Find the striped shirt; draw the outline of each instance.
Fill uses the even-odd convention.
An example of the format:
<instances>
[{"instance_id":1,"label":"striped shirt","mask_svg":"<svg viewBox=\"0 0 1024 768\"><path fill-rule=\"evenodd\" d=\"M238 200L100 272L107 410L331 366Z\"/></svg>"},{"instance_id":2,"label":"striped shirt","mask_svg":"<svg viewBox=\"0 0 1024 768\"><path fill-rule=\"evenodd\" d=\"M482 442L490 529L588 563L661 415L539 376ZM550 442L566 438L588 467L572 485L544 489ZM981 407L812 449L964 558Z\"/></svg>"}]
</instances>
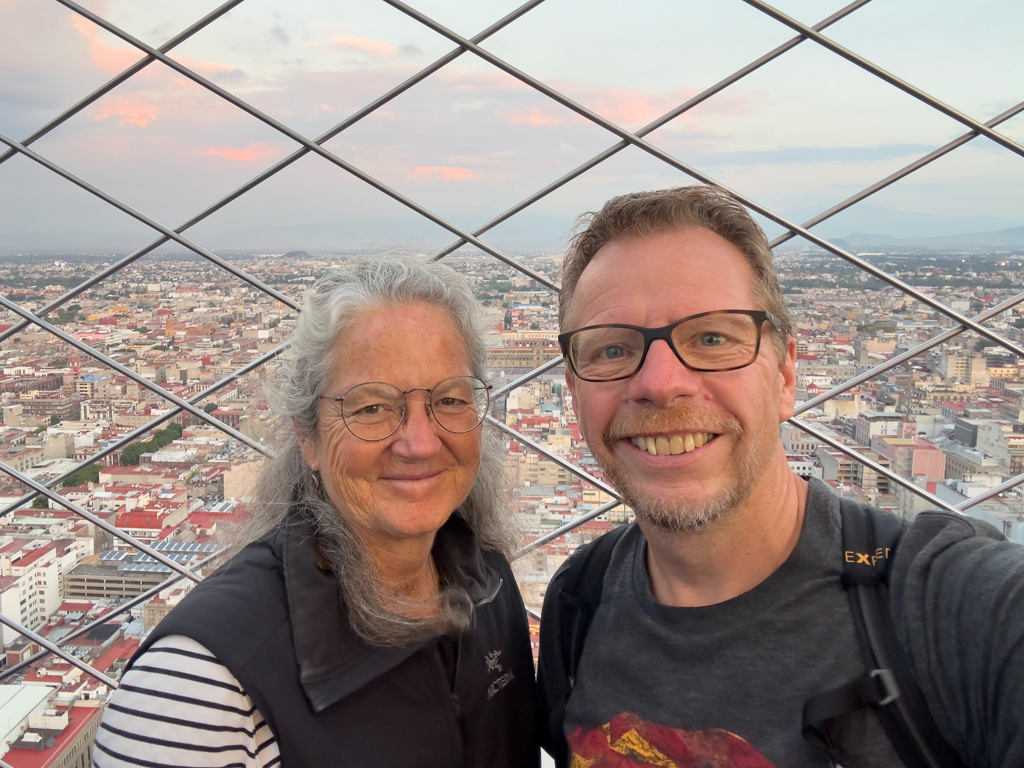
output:
<instances>
[{"instance_id":1,"label":"striped shirt","mask_svg":"<svg viewBox=\"0 0 1024 768\"><path fill-rule=\"evenodd\" d=\"M261 715L232 674L202 645L184 636L168 636L154 643L123 677L107 705L93 749L93 768L128 768L133 765L154 768L267 768L281 765L277 740Z\"/></svg>"}]
</instances>

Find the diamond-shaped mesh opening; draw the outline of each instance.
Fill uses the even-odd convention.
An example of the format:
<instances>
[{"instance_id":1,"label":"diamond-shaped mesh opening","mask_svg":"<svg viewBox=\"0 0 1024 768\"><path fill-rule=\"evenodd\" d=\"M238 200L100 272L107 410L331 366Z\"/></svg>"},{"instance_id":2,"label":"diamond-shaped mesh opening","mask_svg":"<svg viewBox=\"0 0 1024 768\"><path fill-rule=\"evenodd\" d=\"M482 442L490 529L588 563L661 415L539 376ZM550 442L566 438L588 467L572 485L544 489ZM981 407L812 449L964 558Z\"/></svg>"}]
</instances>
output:
<instances>
[{"instance_id":1,"label":"diamond-shaped mesh opening","mask_svg":"<svg viewBox=\"0 0 1024 768\"><path fill-rule=\"evenodd\" d=\"M317 72L282 68L289 35L260 0L181 4L174 13L124 9L112 20L69 0L59 0L45 10L50 40L101 61L111 79L98 87L80 66L61 70L42 54L49 46L15 40L7 65L18 97L73 105L41 126L13 125L22 139L0 132L2 174L15 181L47 177L14 205L8 221L71 218L83 233L132 225L148 235L101 267L69 262L59 283L37 292L11 285L0 299L10 325L0 335L7 345L50 337L50 361L74 361L85 402L117 373L147 409L122 415L115 396L75 417L104 418L131 430L97 438L94 450L73 452L83 460L38 482L24 456L0 465L17 500L0 509L5 516L35 501L96 526L99 562L129 562L139 577L116 609L52 642L3 616L5 646L20 633L31 642L1 680L54 653L114 688L116 680L62 648L189 578L218 557L216 550L139 540L146 524L127 512L114 520L103 503L57 490L69 483L175 472L142 460L186 430L202 435L219 460L236 463L241 486L250 476L271 428L257 384L286 345L303 290L325 261L291 253L287 261L213 249L278 238L284 221L303 221L315 242L330 243L331 196L342 184L365 193L354 218L388 223L361 236L370 251L389 230L466 273L496 324L522 330L490 360L497 398L489 421L507 437L517 486L513 501L537 519L517 565L525 597L535 612L550 574L574 547L630 516L589 456L565 400L554 330L529 308L555 302L560 255L514 256L517 238L625 190L691 182L728 183L732 193L764 224L776 248L797 237L835 258L809 269L805 252L778 252L786 288L823 290L792 295L806 355L821 347L815 332L836 313L824 290L832 286L871 292L890 317L848 314L849 326L876 334L851 359L802 377L801 405L782 433L789 454L810 456L839 482L857 484L872 498L896 494L904 511L923 505L961 511L976 505L1007 505L1003 497L1024 483L1018 450L1001 483L953 504L912 480L913 456L884 456L871 448L872 418L885 422L931 399L944 411L915 425L931 438L957 411L958 392L913 371L920 362L963 380L979 345L1006 351L1002 377L1024 356L1020 332L1008 313L1024 300L1012 285L985 290L965 259L922 276L884 254L859 254L816 233L823 221L853 217L879 195L898 194L933 172L963 173L952 161L970 151L1019 180L1021 103L998 114L976 94L898 59L921 89L874 63L892 57L879 39L902 42L904 26L858 0L809 25L759 0L744 0L729 19L709 17L706 4L675 4L655 34L663 42L725 27L729 38L711 54L658 61L654 45L623 65L610 83L587 80L621 35L640 34L644 19L610 2L606 12L531 0L517 9L478 3L471 18L432 17L397 0L362 0L361 25L331 35L310 26L300 44L328 47L347 64L345 93L318 89ZM117 140L110 121L143 126L155 116L201 103L212 120L191 127L179 117L163 140L182 147L207 130L202 160L184 187L159 188L168 159L135 137L120 149L140 162L121 177L64 141L66 130L86 127L97 149ZM886 152L864 152L849 174L850 154L800 133L800 114L772 114L781 93L805 95L801 109L833 113L828 132L870 132L918 118ZM101 334L69 333L61 327L81 317L83 298L100 296L129 325L134 341L168 354L157 366L135 360L129 343ZM800 220L779 215L773 179L782 173L808 176ZM504 190L504 206L491 211L442 182L473 176ZM265 33L266 46L225 64L205 60L217 34L234 43ZM723 124L749 136L765 134L765 148L736 152L710 137ZM133 327L120 296L142 295L164 327ZM877 103L843 103L850 82L870 83ZM449 163L457 147L491 155L471 168ZM553 131L540 151L522 139L526 126ZM431 145L425 127L444 120L449 146ZM262 330L238 339L221 331L256 318ZM163 308L160 270L180 294ZM200 364L230 348L235 366ZM251 178L229 163L241 158L260 165ZM969 451L960 458L965 477L981 467ZM496 19L470 39L471 29L489 9ZM66 587L69 601L86 588L87 574ZM1001 79L991 103L1020 85ZM151 260L168 250L188 253L178 262ZM243 69L257 69L269 86L259 90ZM381 42L397 24L407 43ZM988 47L994 70L1014 70ZM179 32L185 13L207 14ZM190 345L188 355L174 355L177 341ZM614 33L600 29L611 18L620 18ZM867 398L881 410L863 418ZM809 471L809 461L793 460L796 472ZM410 137L401 153L392 149L403 134ZM16 6L11 27L29 12ZM1003 530L1020 524L1007 511ZM381 57L401 64L384 72ZM500 108L473 114L481 103Z\"/></svg>"}]
</instances>

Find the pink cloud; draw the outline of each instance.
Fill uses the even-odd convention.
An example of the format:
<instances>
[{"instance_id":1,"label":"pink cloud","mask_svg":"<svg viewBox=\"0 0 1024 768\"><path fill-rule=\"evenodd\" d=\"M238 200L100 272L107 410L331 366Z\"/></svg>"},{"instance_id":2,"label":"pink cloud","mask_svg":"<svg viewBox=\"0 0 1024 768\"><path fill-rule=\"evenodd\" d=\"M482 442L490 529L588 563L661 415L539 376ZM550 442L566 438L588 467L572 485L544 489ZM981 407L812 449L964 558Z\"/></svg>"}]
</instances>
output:
<instances>
[{"instance_id":1,"label":"pink cloud","mask_svg":"<svg viewBox=\"0 0 1024 768\"><path fill-rule=\"evenodd\" d=\"M419 166L410 173L405 176L406 179L429 178L439 178L446 181L460 181L465 180L471 177L472 173L469 169L457 167L427 166Z\"/></svg>"},{"instance_id":2,"label":"pink cloud","mask_svg":"<svg viewBox=\"0 0 1024 768\"><path fill-rule=\"evenodd\" d=\"M93 120L103 120L115 117L119 119L121 126L132 124L143 127L158 117L158 111L157 106L131 95L119 95L105 98L100 102L100 110L92 114Z\"/></svg>"},{"instance_id":3,"label":"pink cloud","mask_svg":"<svg viewBox=\"0 0 1024 768\"><path fill-rule=\"evenodd\" d=\"M652 121L685 102L697 93L697 89L682 87L666 93L651 93L634 89L612 86L569 91L575 99L600 115L618 124L640 126ZM699 109L706 114L712 112L720 114L741 115L750 112L750 106L746 99L718 96L703 104ZM688 112L681 118L688 121L691 117Z\"/></svg>"},{"instance_id":4,"label":"pink cloud","mask_svg":"<svg viewBox=\"0 0 1024 768\"><path fill-rule=\"evenodd\" d=\"M214 156L229 160L244 162L264 162L277 157L280 153L280 145L275 142L251 142L242 148L230 147L208 147L203 151L203 155Z\"/></svg>"},{"instance_id":5,"label":"pink cloud","mask_svg":"<svg viewBox=\"0 0 1024 768\"><path fill-rule=\"evenodd\" d=\"M546 114L539 109L535 107L527 111L525 110L518 110L502 112L497 114L498 118L506 121L512 125L518 125L525 124L537 127L556 127L563 124L564 119L550 116Z\"/></svg>"},{"instance_id":6,"label":"pink cloud","mask_svg":"<svg viewBox=\"0 0 1024 768\"><path fill-rule=\"evenodd\" d=\"M235 66L214 62L210 62L199 60L182 58L178 58L177 61L197 73L204 75L211 75L231 73L241 73Z\"/></svg>"},{"instance_id":7,"label":"pink cloud","mask_svg":"<svg viewBox=\"0 0 1024 768\"><path fill-rule=\"evenodd\" d=\"M72 28L86 39L89 58L99 69L108 72L119 72L125 69L142 57L142 52L132 47L115 46L100 37L100 29L90 21L77 14L73 14L71 20Z\"/></svg>"},{"instance_id":8,"label":"pink cloud","mask_svg":"<svg viewBox=\"0 0 1024 768\"><path fill-rule=\"evenodd\" d=\"M341 48L375 56L383 58L396 58L399 53L398 47L388 43L367 38L348 36L334 36L329 40L333 44Z\"/></svg>"},{"instance_id":9,"label":"pink cloud","mask_svg":"<svg viewBox=\"0 0 1024 768\"><path fill-rule=\"evenodd\" d=\"M449 85L456 91L520 90L533 90L530 86L504 72L497 70L491 70L479 71L447 66L433 77Z\"/></svg>"},{"instance_id":10,"label":"pink cloud","mask_svg":"<svg viewBox=\"0 0 1024 768\"><path fill-rule=\"evenodd\" d=\"M666 93L651 93L640 90L621 87L581 86L572 83L552 82L551 86L597 114L617 124L630 127L636 127L648 124L686 101L698 92L695 88L678 88ZM496 113L496 117L513 125L527 125L537 127L556 127L570 122L577 124L588 122L583 116L563 113L552 103L541 107L517 108ZM750 105L746 99L730 98L720 96L703 104L700 109L703 114L713 113L739 117L750 112ZM692 118L688 112L680 119L688 121ZM500 88L500 84L496 82L492 85Z\"/></svg>"}]
</instances>

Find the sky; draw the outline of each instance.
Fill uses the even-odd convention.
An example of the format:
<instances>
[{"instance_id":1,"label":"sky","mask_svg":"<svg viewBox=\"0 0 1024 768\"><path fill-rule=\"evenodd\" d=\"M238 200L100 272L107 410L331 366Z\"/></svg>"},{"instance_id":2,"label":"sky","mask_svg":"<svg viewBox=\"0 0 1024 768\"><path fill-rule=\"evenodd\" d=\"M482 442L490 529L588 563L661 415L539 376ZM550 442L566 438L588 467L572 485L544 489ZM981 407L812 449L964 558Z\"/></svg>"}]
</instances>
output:
<instances>
[{"instance_id":1,"label":"sky","mask_svg":"<svg viewBox=\"0 0 1024 768\"><path fill-rule=\"evenodd\" d=\"M964 126L810 41L805 42L647 137L663 151L793 221L802 222L969 130ZM457 226L471 231L617 142L617 137L477 57L465 54L327 142L326 149ZM486 50L627 130L635 131L793 36L794 32L741 0L546 0L482 44ZM381 0L246 0L170 52L171 57L309 139L316 138L455 47L450 41ZM176 227L295 150L296 142L156 61L31 146L38 153L167 227ZM826 30L825 35L976 120L985 121L1024 100L1024 4L1014 0L874 0ZM295 250L375 250L396 246L430 253L455 237L322 158L309 154L184 233L209 249ZM54 0L0 0L0 133L19 141L144 55ZM1024 159L986 138L979 138L814 229L829 238L860 231L912 238L1024 227ZM18 155L0 164L0 251L128 252L149 243L157 234L29 159ZM619 193L691 183L690 177L631 146L484 235L484 241L510 251L559 250L576 216ZM220 4L195 0L80 0L82 5L150 45L160 45ZM496 0L416 0L414 7L461 35L474 36L518 6ZM811 25L843 6L832 0L777 0L774 7ZM1024 114L996 128L1010 139L1024 144ZM768 222L770 237L784 231Z\"/></svg>"}]
</instances>

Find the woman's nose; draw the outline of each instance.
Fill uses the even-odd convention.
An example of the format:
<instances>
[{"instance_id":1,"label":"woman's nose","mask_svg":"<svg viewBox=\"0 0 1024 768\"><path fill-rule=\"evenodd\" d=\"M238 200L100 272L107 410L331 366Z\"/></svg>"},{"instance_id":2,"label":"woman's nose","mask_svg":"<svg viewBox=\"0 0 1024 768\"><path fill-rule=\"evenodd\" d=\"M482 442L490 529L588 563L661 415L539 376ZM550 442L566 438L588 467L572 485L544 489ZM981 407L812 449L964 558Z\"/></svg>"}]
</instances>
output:
<instances>
[{"instance_id":1,"label":"woman's nose","mask_svg":"<svg viewBox=\"0 0 1024 768\"><path fill-rule=\"evenodd\" d=\"M429 404L426 400L414 399L410 397L407 401L407 406L405 416L396 434L397 438L392 445L392 449L398 455L410 458L416 458L433 455L438 449L440 445L440 440L437 433L438 427L430 412Z\"/></svg>"}]
</instances>

